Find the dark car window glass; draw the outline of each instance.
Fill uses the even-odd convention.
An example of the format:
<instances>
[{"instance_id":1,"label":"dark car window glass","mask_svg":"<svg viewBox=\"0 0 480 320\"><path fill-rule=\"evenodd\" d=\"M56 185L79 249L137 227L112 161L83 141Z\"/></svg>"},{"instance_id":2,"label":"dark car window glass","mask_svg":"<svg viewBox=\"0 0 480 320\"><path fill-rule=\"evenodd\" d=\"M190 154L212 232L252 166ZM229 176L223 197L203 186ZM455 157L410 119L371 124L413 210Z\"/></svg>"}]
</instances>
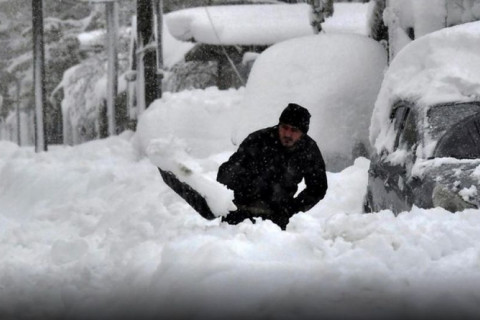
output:
<instances>
[{"instance_id":1,"label":"dark car window glass","mask_svg":"<svg viewBox=\"0 0 480 320\"><path fill-rule=\"evenodd\" d=\"M408 114L403 126L403 129L400 134L399 142L399 146L402 147L406 146L408 150L414 146L416 144L417 140L417 127L415 119L414 113L410 111Z\"/></svg>"},{"instance_id":2,"label":"dark car window glass","mask_svg":"<svg viewBox=\"0 0 480 320\"><path fill-rule=\"evenodd\" d=\"M405 120L410 112L410 108L402 104L399 104L393 108L391 119L392 117L393 124L396 134L395 138L394 149L398 148L397 147L405 125Z\"/></svg>"},{"instance_id":3,"label":"dark car window glass","mask_svg":"<svg viewBox=\"0 0 480 320\"><path fill-rule=\"evenodd\" d=\"M436 157L453 157L459 159L471 159L480 158L480 112L479 114L461 121L450 128L439 141L435 150L434 155Z\"/></svg>"},{"instance_id":4,"label":"dark car window glass","mask_svg":"<svg viewBox=\"0 0 480 320\"><path fill-rule=\"evenodd\" d=\"M471 102L469 103L453 103L437 105L430 107L427 113L428 123L427 129L433 139L436 140L440 138L451 126L479 112L480 112L480 102Z\"/></svg>"}]
</instances>

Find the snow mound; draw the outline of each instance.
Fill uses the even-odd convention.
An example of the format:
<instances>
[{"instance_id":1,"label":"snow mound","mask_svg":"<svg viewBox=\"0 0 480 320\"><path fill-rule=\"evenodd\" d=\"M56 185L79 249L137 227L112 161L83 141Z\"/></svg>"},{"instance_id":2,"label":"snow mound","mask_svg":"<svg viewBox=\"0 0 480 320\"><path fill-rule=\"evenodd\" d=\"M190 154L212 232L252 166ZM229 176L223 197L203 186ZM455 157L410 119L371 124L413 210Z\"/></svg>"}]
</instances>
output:
<instances>
[{"instance_id":1,"label":"snow mound","mask_svg":"<svg viewBox=\"0 0 480 320\"><path fill-rule=\"evenodd\" d=\"M237 144L251 132L260 128L277 124L282 110L292 101L307 108L312 115L309 134L318 144L326 161L328 171L340 170L353 163L352 151L357 144L368 145L368 130L373 107L382 79L387 60L385 50L378 42L360 35L328 33L289 40L272 46L258 57L253 67L245 89L245 100L235 123L234 140Z\"/></svg>"},{"instance_id":2,"label":"snow mound","mask_svg":"<svg viewBox=\"0 0 480 320\"><path fill-rule=\"evenodd\" d=\"M151 141L158 138L173 136L181 140L186 144L185 148L189 155L195 158L203 158L229 150L234 150L230 136L231 129L237 120L235 110L239 108L242 100L244 91L242 88L237 90L233 89L222 91L215 87L211 87L204 90L199 89L174 93L165 93L162 98L155 101L140 117L135 136L135 145L144 155Z\"/></svg>"}]
</instances>

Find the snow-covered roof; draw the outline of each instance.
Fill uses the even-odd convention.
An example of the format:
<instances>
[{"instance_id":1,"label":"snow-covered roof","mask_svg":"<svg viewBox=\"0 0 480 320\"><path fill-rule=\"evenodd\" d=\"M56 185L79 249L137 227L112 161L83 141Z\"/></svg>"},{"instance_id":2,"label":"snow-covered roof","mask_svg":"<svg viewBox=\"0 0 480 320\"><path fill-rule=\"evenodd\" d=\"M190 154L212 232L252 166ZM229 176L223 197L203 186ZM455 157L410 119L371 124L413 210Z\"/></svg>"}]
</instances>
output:
<instances>
[{"instance_id":1,"label":"snow-covered roof","mask_svg":"<svg viewBox=\"0 0 480 320\"><path fill-rule=\"evenodd\" d=\"M414 101L420 112L424 114L430 106L440 103L480 100L480 22L473 22L440 30L417 39L409 44L401 50L392 62L385 76L380 92L376 101L370 129L370 140L378 151L383 149L392 150L394 141L393 128L389 119L392 106L398 100Z\"/></svg>"},{"instance_id":2,"label":"snow-covered roof","mask_svg":"<svg viewBox=\"0 0 480 320\"><path fill-rule=\"evenodd\" d=\"M175 38L185 41L193 41L206 44L241 45L269 45L293 38L314 34L314 30L310 24L311 6L305 3L295 4L233 5L201 7L192 8L175 11L165 15L165 19L170 32ZM333 16L326 19L323 27L328 32L342 31L365 34L367 33L367 11L370 5L361 3L349 4L335 4Z\"/></svg>"},{"instance_id":3,"label":"snow-covered roof","mask_svg":"<svg viewBox=\"0 0 480 320\"><path fill-rule=\"evenodd\" d=\"M352 33L364 35L369 35L369 25L368 21L369 15L372 11L374 4L372 1L367 3L334 3L334 11L332 16L326 18L324 23L322 23L322 29L327 33L335 33L339 32L344 33Z\"/></svg>"},{"instance_id":4,"label":"snow-covered roof","mask_svg":"<svg viewBox=\"0 0 480 320\"><path fill-rule=\"evenodd\" d=\"M239 45L269 45L284 40L313 33L309 18L311 7L306 4L277 4L273 5L235 5L200 7L181 10L166 14L167 25L171 34L178 39L186 41L192 40L203 43L210 44Z\"/></svg>"}]
</instances>

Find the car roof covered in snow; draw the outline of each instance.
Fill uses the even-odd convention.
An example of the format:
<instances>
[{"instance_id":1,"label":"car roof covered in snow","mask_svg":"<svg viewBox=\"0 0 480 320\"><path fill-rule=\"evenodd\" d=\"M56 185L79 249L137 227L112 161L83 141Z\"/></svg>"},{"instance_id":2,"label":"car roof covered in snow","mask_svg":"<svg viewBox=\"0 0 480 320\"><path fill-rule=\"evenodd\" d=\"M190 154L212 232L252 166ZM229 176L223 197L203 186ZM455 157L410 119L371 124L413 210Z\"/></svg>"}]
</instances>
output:
<instances>
[{"instance_id":1,"label":"car roof covered in snow","mask_svg":"<svg viewBox=\"0 0 480 320\"><path fill-rule=\"evenodd\" d=\"M290 4L278 4L234 5L195 7L171 12L165 15L165 20L170 33L178 40L195 42L214 45L270 45L293 38L315 34L310 22L312 7L306 3ZM357 33L366 35L368 31L367 14L371 8L368 4L360 3L335 3L334 8L334 13L321 25L326 32L340 32Z\"/></svg>"}]
</instances>

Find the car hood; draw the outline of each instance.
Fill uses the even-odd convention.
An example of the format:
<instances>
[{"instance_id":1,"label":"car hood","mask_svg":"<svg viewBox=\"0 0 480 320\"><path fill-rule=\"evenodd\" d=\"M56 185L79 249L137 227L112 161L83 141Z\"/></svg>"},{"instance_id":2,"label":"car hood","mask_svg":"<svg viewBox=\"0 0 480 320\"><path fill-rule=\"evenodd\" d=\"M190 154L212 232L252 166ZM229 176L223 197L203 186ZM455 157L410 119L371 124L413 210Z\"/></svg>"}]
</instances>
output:
<instances>
[{"instance_id":1,"label":"car hood","mask_svg":"<svg viewBox=\"0 0 480 320\"><path fill-rule=\"evenodd\" d=\"M441 188L443 191L456 194L464 201L474 205L480 209L480 201L479 197L480 189L480 159L470 160L460 160L449 158L425 160L417 163L412 171L412 176L431 180L437 188Z\"/></svg>"}]
</instances>

